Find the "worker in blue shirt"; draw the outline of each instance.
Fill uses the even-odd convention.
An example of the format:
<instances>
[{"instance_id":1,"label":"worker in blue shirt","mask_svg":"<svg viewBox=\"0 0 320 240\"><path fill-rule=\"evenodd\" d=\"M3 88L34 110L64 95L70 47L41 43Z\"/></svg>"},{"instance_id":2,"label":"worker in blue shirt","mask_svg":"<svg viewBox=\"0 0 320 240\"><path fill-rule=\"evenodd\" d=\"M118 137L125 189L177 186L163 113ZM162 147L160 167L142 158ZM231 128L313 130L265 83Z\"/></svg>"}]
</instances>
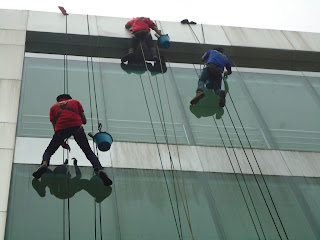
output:
<instances>
[{"instance_id":1,"label":"worker in blue shirt","mask_svg":"<svg viewBox=\"0 0 320 240\"><path fill-rule=\"evenodd\" d=\"M206 96L203 91L205 83L208 89L214 89L215 94L219 96L219 106L224 108L225 104L225 98L226 94L225 91L221 90L222 74L223 72L225 76L232 74L231 68L231 64L227 57L223 53L224 49L220 47L213 50L210 50L202 56L202 61L207 61L206 66L203 70L198 83L198 87L196 92L196 96L191 100L190 104L193 105L197 103L201 99ZM223 70L226 68L226 71Z\"/></svg>"}]
</instances>

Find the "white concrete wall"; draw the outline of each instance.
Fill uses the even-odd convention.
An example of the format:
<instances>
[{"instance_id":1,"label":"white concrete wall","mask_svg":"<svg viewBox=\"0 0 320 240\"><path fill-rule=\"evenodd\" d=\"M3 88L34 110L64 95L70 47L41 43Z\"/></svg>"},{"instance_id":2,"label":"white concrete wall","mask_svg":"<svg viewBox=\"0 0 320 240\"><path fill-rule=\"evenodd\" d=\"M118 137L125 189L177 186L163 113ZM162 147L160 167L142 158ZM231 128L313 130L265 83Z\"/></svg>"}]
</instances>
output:
<instances>
[{"instance_id":1,"label":"white concrete wall","mask_svg":"<svg viewBox=\"0 0 320 240\"><path fill-rule=\"evenodd\" d=\"M220 147L212 147L176 145L156 144L125 142L113 142L110 152L99 152L99 156L101 163L105 167L140 169L145 169L162 170L162 165L164 170L172 170L170 155L173 163L173 169L185 171L214 172L233 173L232 164L236 173L253 174L261 174L260 169L264 175L298 176L313 177L320 177L320 153L308 152L286 151L247 149L244 151L240 148L227 148L230 160L225 149ZM27 164L40 164L43 152L49 143L50 139L40 138L18 137L16 141L14 163ZM91 166L90 163L77 145L74 140L69 140L71 148L69 159L73 157L77 158L79 166ZM60 165L63 161L62 147L52 156L51 165Z\"/></svg>"},{"instance_id":2,"label":"white concrete wall","mask_svg":"<svg viewBox=\"0 0 320 240\"><path fill-rule=\"evenodd\" d=\"M28 16L28 11L5 10L1 10L0 17L0 100L0 130L1 134L0 139L0 218L0 239L4 238L9 192L15 140L17 117L21 84L24 55L25 42Z\"/></svg>"},{"instance_id":3,"label":"white concrete wall","mask_svg":"<svg viewBox=\"0 0 320 240\"><path fill-rule=\"evenodd\" d=\"M296 50L320 52L320 33L310 33L250 28L232 27L208 25L203 25L203 34L201 24L190 25L201 43L216 45L252 47L288 50ZM127 38L131 38L130 32L123 27L129 19L125 18L94 16L89 16L90 31L91 35L96 35L112 37ZM65 33L65 17L59 13L53 13L30 11L27 31L38 31L60 33ZM171 41L176 42L196 43L198 42L188 25L175 22L158 21L153 19L161 30L170 36ZM87 26L87 15L72 14L68 16L68 33L74 34L85 35L88 33Z\"/></svg>"}]
</instances>

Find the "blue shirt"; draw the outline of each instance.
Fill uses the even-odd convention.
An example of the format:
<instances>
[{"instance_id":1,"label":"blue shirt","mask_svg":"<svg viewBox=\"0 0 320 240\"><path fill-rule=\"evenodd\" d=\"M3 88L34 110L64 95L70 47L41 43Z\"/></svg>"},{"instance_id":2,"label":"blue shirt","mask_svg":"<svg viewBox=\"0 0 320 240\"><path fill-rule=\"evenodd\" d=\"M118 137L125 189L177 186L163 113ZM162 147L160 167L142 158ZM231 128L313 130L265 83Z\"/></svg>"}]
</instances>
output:
<instances>
[{"instance_id":1,"label":"blue shirt","mask_svg":"<svg viewBox=\"0 0 320 240\"><path fill-rule=\"evenodd\" d=\"M203 58L206 59L208 59L206 63L206 66L208 63L212 63L218 66L224 70L225 66L228 71L231 71L231 64L227 57L221 53L215 50L209 50L204 56Z\"/></svg>"}]
</instances>

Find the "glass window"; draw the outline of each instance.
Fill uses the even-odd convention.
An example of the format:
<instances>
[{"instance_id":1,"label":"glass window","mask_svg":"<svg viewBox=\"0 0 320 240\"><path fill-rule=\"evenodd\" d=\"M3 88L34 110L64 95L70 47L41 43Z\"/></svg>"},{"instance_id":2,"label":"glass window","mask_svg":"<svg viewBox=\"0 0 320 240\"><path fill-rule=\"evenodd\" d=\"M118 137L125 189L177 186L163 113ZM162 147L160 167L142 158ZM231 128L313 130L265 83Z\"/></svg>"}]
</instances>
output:
<instances>
[{"instance_id":1,"label":"glass window","mask_svg":"<svg viewBox=\"0 0 320 240\"><path fill-rule=\"evenodd\" d=\"M244 81L261 114L279 149L288 150L319 151L320 127L320 110L319 106L306 86L305 77L303 76L278 74L252 73L242 72L241 77Z\"/></svg>"},{"instance_id":2,"label":"glass window","mask_svg":"<svg viewBox=\"0 0 320 240\"><path fill-rule=\"evenodd\" d=\"M169 143L192 145L220 146L249 147L265 149L299 150L306 151L319 151L320 127L319 86L319 78L316 74L305 76L299 72L258 69L235 69L222 88L227 88L226 107L222 108L218 106L218 97L209 88L204 90L206 96L197 105L190 105L190 101L195 95L200 69L190 64L175 64L167 63L167 69L164 74L154 71L154 66L149 62L150 72L144 71L145 66L135 66L135 69L129 69L117 60L113 59L102 59L81 57L68 56L67 64L64 64L64 57L60 55L32 54L26 54L23 76L18 124L18 136L41 137L52 137L52 127L49 121L49 109L55 102L55 98L65 90L82 103L88 120L84 130L96 132L99 119L103 126L103 130L108 130L115 141L165 143L167 138ZM63 70L66 65L68 70Z\"/></svg>"},{"instance_id":3,"label":"glass window","mask_svg":"<svg viewBox=\"0 0 320 240\"><path fill-rule=\"evenodd\" d=\"M100 239L101 234L103 239L178 239L178 232L182 232L184 239L191 239L190 231L182 201L187 199L194 239L258 239L257 235L264 239L262 231L241 175L237 175L250 211L253 217L252 221L234 174L194 172L177 172L180 189L173 182L172 171L167 171L105 168L114 183L111 187L105 187L99 178L94 175L91 167L79 167L69 166L70 173L65 165L55 166L50 166L50 171L44 174L40 180L30 178L31 174L38 167L33 165L14 164L12 175L5 239L9 240L20 239L68 239L69 232L72 239ZM314 210L319 208L318 202L320 191L318 178L265 176L266 181L286 231L290 239L294 238L316 240L319 236L320 212ZM263 231L267 239L277 239L278 235L262 196L252 175L242 175L246 181L259 217ZM269 197L259 175L258 180L261 185L282 238L285 238L284 234ZM172 204L171 206L168 192L170 193ZM175 220L172 208L175 212ZM253 221L257 229L256 233ZM184 177L184 188L182 183Z\"/></svg>"}]
</instances>

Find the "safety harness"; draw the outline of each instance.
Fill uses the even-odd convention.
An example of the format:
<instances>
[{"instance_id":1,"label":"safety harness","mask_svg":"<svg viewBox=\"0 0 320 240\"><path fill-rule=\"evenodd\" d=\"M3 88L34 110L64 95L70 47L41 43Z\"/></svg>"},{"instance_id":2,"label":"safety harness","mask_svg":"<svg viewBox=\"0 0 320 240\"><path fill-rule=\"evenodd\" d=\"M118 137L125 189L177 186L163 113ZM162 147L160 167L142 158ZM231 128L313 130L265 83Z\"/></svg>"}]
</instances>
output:
<instances>
[{"instance_id":1,"label":"safety harness","mask_svg":"<svg viewBox=\"0 0 320 240\"><path fill-rule=\"evenodd\" d=\"M71 107L66 105L68 104L67 103L71 100L68 100L62 103L59 102L54 105L60 106L59 107L59 108L56 116L52 122L56 124L57 121L61 115L62 111L64 110L68 110L74 113L79 114L78 111L77 111Z\"/></svg>"}]
</instances>

